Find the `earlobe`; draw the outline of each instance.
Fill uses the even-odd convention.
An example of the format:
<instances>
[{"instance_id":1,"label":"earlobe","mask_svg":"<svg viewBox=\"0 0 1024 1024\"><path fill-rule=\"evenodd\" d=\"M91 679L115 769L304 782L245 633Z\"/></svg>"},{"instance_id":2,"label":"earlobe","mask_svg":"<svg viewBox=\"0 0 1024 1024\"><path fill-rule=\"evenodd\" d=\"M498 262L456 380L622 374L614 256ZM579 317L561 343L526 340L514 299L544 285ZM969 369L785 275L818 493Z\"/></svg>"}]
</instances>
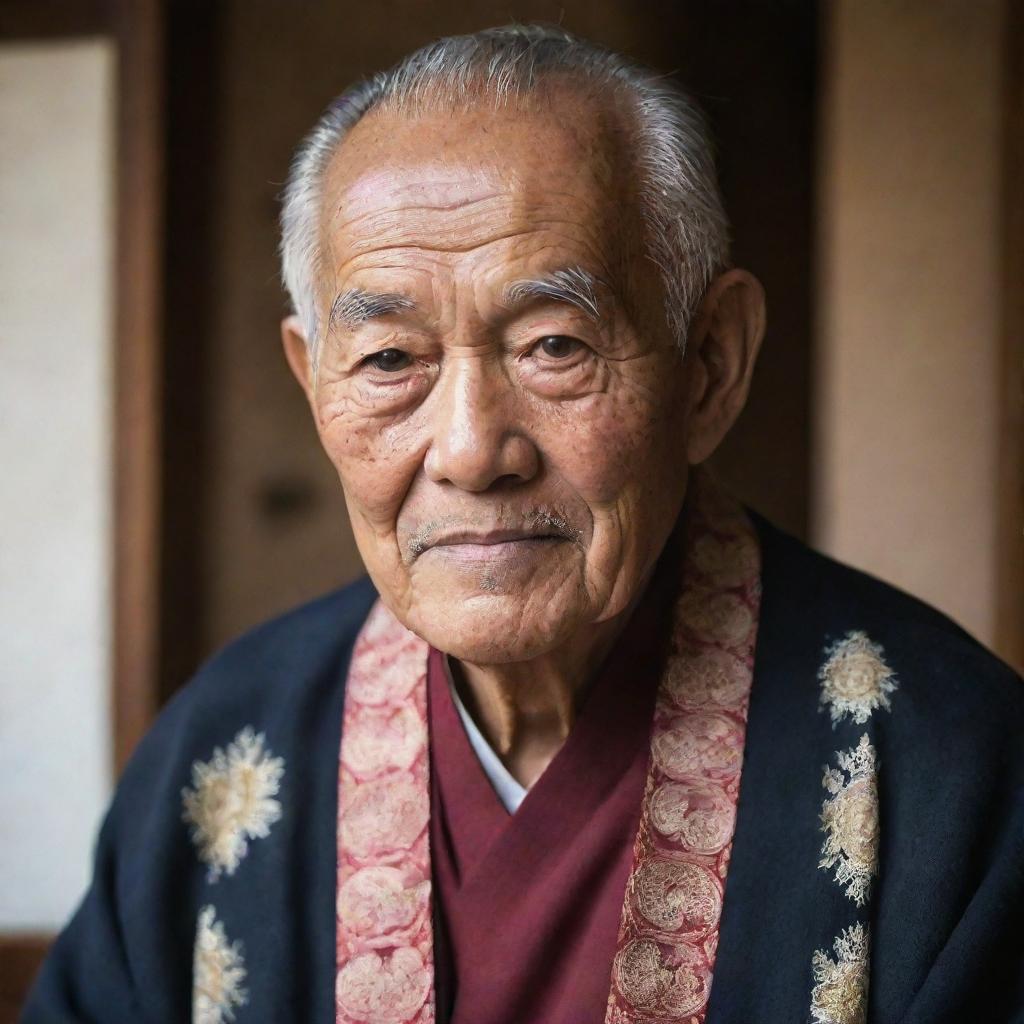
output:
<instances>
[{"instance_id":1,"label":"earlobe","mask_svg":"<svg viewBox=\"0 0 1024 1024\"><path fill-rule=\"evenodd\" d=\"M289 315L281 321L281 335L285 356L291 371L302 388L311 404L313 400L313 377L309 345L299 317L295 315Z\"/></svg>"},{"instance_id":2,"label":"earlobe","mask_svg":"<svg viewBox=\"0 0 1024 1024\"><path fill-rule=\"evenodd\" d=\"M734 269L721 274L709 287L694 322L689 343L693 347L691 373L697 374L702 383L691 411L687 443L688 458L691 465L703 462L715 451L738 417L745 404L755 363L764 334L766 318L764 290L759 281L747 271Z\"/></svg>"}]
</instances>

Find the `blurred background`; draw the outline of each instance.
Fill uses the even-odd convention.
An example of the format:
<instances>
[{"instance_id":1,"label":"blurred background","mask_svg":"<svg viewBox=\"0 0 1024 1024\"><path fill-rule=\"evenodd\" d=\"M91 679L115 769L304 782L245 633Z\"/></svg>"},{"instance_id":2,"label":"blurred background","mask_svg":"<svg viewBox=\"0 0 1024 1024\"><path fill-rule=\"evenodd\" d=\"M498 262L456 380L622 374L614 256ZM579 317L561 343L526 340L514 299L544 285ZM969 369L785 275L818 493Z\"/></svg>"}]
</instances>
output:
<instances>
[{"instance_id":1,"label":"blurred background","mask_svg":"<svg viewBox=\"0 0 1024 1024\"><path fill-rule=\"evenodd\" d=\"M734 259L764 281L771 319L750 405L717 462L720 474L758 510L820 548L929 600L1019 668L1024 666L1022 337L1024 333L1024 5L1010 0L672 0L374 0L0 0L0 773L0 1021L10 1018L52 933L73 909L87 880L93 835L119 769L158 710L209 653L253 624L361 573L338 487L280 351L277 323L287 307L277 279L277 200L294 146L335 93L435 37L515 20L556 22L679 77L708 109L719 150L721 180L734 227Z\"/></svg>"}]
</instances>

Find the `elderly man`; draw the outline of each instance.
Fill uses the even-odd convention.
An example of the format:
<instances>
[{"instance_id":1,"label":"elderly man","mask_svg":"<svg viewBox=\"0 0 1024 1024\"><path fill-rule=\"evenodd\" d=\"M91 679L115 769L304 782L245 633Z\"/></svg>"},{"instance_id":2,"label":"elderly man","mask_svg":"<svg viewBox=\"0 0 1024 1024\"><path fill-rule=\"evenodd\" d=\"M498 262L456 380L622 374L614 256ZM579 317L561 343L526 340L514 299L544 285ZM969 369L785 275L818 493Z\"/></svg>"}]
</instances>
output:
<instances>
[{"instance_id":1,"label":"elderly man","mask_svg":"<svg viewBox=\"0 0 1024 1024\"><path fill-rule=\"evenodd\" d=\"M45 966L26 1021L331 1021L341 1024L600 1024L1020 1020L1024 1005L1020 938L1024 828L1021 686L1012 673L937 613L884 585L820 557L739 506L701 468L742 410L764 327L763 291L751 274L727 267L727 230L700 115L669 82L556 30L511 27L438 42L338 99L298 150L283 211L283 272L296 312L283 323L284 348L339 477L369 579L255 630L214 659L163 715L127 770L100 839L94 885Z\"/></svg>"}]
</instances>

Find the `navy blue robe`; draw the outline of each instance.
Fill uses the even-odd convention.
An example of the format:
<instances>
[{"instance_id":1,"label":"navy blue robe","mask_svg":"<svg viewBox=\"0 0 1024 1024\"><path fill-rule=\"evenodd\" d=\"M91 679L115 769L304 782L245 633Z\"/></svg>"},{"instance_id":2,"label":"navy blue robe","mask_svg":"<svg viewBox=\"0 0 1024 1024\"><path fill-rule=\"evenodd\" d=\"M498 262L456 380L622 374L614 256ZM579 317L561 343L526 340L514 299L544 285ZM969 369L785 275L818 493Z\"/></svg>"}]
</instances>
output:
<instances>
[{"instance_id":1,"label":"navy blue robe","mask_svg":"<svg viewBox=\"0 0 1024 1024\"><path fill-rule=\"evenodd\" d=\"M854 920L865 921L871 932L868 1020L873 1024L1024 1021L1024 689L1018 676L942 615L890 586L831 561L755 517L763 553L763 595L736 828L707 1024L810 1022L814 951L827 949ZM125 770L98 841L93 881L79 909L47 958L21 1019L27 1024L188 1021L191 1015L195 926L202 907L213 904L227 935L244 949L246 1004L234 1010L238 1024L334 1022L337 769L344 682L353 642L376 594L366 579L247 633L209 662L162 713ZM192 768L249 726L286 765L278 796L282 813L265 838L253 839L238 869L212 881L182 818L182 790L190 784ZM877 752L880 817L878 872L871 901L861 913L821 864L822 770L867 731ZM887 709L865 725L832 721L819 702L823 651L854 630L881 646L900 684Z\"/></svg>"}]
</instances>

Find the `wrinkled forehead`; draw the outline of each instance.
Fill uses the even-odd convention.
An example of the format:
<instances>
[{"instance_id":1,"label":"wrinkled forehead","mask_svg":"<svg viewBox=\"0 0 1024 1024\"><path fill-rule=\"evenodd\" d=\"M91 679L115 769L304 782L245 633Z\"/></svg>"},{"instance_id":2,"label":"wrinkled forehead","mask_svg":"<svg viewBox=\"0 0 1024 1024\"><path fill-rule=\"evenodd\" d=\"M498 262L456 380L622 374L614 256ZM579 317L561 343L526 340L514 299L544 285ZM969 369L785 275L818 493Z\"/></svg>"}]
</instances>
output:
<instances>
[{"instance_id":1,"label":"wrinkled forehead","mask_svg":"<svg viewBox=\"0 0 1024 1024\"><path fill-rule=\"evenodd\" d=\"M625 261L635 224L623 118L603 103L567 89L543 102L500 106L484 101L457 109L410 112L386 107L372 111L349 132L328 167L323 190L322 241L337 264L378 248L407 246L465 251L500 238L540 231L592 250L589 255L612 273Z\"/></svg>"}]
</instances>

